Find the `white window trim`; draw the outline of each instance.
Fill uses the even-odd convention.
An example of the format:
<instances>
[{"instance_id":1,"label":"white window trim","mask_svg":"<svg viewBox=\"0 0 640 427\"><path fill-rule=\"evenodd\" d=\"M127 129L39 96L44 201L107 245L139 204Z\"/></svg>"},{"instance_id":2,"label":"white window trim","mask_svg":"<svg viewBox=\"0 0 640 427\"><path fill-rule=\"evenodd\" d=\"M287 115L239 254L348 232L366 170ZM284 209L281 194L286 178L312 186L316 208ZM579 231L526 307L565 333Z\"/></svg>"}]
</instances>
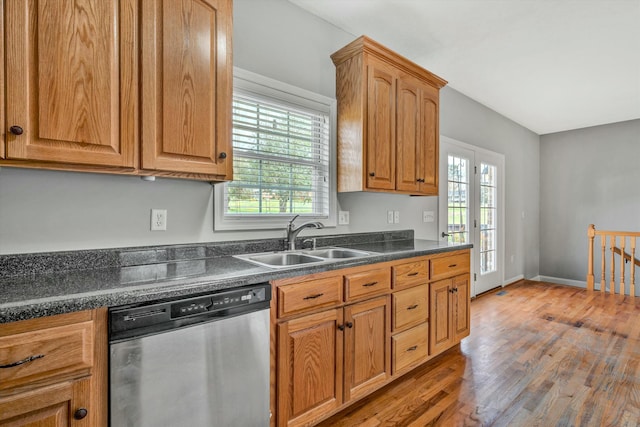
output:
<instances>
[{"instance_id":1,"label":"white window trim","mask_svg":"<svg viewBox=\"0 0 640 427\"><path fill-rule=\"evenodd\" d=\"M239 89L281 100L288 103L329 113L330 126L329 145L329 174L330 178L329 195L329 216L301 215L299 221L320 221L327 227L336 227L337 223L336 148L336 126L337 109L335 99L323 96L249 71L234 67L234 89ZM252 217L224 216L224 183L214 184L214 196L213 200L214 208L214 231L283 229L294 214L289 217Z\"/></svg>"}]
</instances>

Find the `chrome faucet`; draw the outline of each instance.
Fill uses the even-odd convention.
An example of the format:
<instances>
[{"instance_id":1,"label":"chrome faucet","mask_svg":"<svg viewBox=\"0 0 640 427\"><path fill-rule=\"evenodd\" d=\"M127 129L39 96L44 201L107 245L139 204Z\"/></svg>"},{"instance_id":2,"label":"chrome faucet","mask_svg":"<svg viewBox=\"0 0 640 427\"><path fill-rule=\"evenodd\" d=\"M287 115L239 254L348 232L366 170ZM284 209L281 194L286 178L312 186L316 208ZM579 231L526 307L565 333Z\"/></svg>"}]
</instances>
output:
<instances>
[{"instance_id":1,"label":"chrome faucet","mask_svg":"<svg viewBox=\"0 0 640 427\"><path fill-rule=\"evenodd\" d=\"M303 229L308 228L313 228L320 229L324 228L324 224L320 222L308 222L304 223L297 227L294 227L294 220L300 215L295 215L289 222L286 229L287 232L286 243L288 250L295 250L295 240L297 236Z\"/></svg>"}]
</instances>

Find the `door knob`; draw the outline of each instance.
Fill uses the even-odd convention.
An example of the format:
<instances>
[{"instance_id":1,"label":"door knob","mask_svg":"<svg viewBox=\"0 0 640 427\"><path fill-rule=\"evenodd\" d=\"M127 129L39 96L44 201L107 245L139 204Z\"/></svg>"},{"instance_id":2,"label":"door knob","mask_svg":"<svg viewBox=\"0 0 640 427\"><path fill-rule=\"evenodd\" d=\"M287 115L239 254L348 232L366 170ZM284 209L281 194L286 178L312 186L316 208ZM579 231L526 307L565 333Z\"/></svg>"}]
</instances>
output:
<instances>
[{"instance_id":1,"label":"door knob","mask_svg":"<svg viewBox=\"0 0 640 427\"><path fill-rule=\"evenodd\" d=\"M442 231L441 235L443 238L446 237L450 236L450 234L443 232Z\"/></svg>"}]
</instances>

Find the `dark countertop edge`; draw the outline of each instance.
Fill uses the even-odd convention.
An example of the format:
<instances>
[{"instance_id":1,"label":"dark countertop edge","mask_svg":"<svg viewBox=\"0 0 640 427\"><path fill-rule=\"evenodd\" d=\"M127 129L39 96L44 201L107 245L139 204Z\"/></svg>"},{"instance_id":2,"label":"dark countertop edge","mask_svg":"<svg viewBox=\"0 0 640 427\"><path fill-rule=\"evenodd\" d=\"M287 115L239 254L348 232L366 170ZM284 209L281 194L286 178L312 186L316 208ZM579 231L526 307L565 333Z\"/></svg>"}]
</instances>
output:
<instances>
[{"instance_id":1,"label":"dark countertop edge","mask_svg":"<svg viewBox=\"0 0 640 427\"><path fill-rule=\"evenodd\" d=\"M473 248L472 243L463 245L445 246L425 249L402 250L389 253L381 253L362 258L349 259L321 264L292 267L284 269L258 268L255 272L220 278L213 276L202 276L195 278L162 281L150 284L135 284L130 286L95 292L80 293L28 300L0 305L0 324L35 318L98 308L140 304L153 301L202 294L285 278L300 276L353 267L441 253L450 252Z\"/></svg>"}]
</instances>

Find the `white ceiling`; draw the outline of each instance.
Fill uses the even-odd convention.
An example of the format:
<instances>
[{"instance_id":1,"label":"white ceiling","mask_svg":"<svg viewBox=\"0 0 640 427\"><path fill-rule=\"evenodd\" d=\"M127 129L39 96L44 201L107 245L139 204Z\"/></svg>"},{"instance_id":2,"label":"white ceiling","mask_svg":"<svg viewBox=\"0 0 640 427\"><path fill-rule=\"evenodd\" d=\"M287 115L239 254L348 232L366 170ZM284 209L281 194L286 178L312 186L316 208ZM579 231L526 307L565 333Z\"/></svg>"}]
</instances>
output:
<instances>
[{"instance_id":1,"label":"white ceiling","mask_svg":"<svg viewBox=\"0 0 640 427\"><path fill-rule=\"evenodd\" d=\"M451 87L539 134L544 134L640 118L640 0L288 0L355 36L365 34L447 80Z\"/></svg>"}]
</instances>

